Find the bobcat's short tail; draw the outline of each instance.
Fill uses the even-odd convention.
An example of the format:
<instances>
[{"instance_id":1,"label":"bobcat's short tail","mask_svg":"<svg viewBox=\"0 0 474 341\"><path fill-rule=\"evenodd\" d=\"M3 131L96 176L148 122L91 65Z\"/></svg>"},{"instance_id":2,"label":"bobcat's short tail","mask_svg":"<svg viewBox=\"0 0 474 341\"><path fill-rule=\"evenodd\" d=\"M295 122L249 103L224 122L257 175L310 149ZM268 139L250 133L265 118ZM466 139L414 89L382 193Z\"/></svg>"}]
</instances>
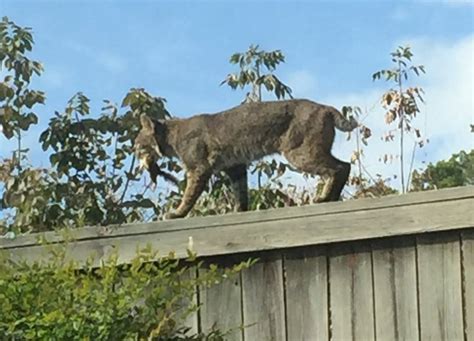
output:
<instances>
[{"instance_id":1,"label":"bobcat's short tail","mask_svg":"<svg viewBox=\"0 0 474 341\"><path fill-rule=\"evenodd\" d=\"M345 118L339 111L333 108L332 112L334 120L335 126L335 127L341 131L345 132L349 132L356 128L359 125L355 118L351 116L350 119Z\"/></svg>"}]
</instances>

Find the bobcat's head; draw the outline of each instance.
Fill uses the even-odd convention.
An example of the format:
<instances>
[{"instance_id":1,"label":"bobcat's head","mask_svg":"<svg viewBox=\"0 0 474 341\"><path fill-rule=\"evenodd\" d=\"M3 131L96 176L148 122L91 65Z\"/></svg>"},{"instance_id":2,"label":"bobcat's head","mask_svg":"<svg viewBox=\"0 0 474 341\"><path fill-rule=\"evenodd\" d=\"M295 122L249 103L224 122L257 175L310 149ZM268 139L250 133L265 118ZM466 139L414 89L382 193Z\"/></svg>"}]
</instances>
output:
<instances>
[{"instance_id":1,"label":"bobcat's head","mask_svg":"<svg viewBox=\"0 0 474 341\"><path fill-rule=\"evenodd\" d=\"M151 173L151 170L154 169L159 158L163 156L163 154L160 149L157 140L157 132L155 128L155 122L145 114L141 114L140 119L141 125L142 127L134 142L134 148L135 154L139 162L141 169L145 168ZM153 180L153 174L152 175Z\"/></svg>"}]
</instances>

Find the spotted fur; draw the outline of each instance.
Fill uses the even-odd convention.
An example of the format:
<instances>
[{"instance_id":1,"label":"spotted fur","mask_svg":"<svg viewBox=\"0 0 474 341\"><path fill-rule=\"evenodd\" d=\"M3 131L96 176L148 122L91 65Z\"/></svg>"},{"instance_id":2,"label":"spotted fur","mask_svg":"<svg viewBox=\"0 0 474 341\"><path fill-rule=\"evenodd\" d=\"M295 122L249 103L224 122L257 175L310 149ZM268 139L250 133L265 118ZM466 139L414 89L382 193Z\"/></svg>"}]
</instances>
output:
<instances>
[{"instance_id":1,"label":"spotted fur","mask_svg":"<svg viewBox=\"0 0 474 341\"><path fill-rule=\"evenodd\" d=\"M136 155L150 172L160 156L178 157L186 168L187 186L181 203L174 213L169 214L167 218L176 218L186 216L204 189L209 178L212 174L222 170L229 175L236 198L236 210L243 211L248 209L247 178L246 166L251 162L271 154L280 153L298 170L323 177L325 181L323 192L318 201L337 201L350 173L350 164L336 159L331 153L336 128L342 131L352 131L358 124L352 117L349 121L335 108L303 99L295 100L248 103L214 114L200 114L190 118L154 121L145 115L141 116L142 128L135 141Z\"/></svg>"}]
</instances>

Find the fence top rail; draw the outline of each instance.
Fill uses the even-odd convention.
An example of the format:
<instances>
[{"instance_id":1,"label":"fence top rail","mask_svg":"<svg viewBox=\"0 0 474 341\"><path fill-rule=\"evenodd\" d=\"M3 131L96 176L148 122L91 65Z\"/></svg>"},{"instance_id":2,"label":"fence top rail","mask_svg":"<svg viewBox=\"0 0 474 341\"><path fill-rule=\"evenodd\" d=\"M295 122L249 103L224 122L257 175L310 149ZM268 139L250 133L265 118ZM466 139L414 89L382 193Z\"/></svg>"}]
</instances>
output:
<instances>
[{"instance_id":1,"label":"fence top rail","mask_svg":"<svg viewBox=\"0 0 474 341\"><path fill-rule=\"evenodd\" d=\"M174 232L187 232L191 235L196 230L238 225L240 231L247 226L252 229L258 229L258 224L299 219L309 220L315 222L329 216L336 222L339 216L356 215L374 210L392 210L413 206L444 202L470 200L474 199L474 186L461 187L431 191L411 193L404 195L392 195L387 197L362 199L339 202L267 210L214 216L175 220L102 227L98 226L73 229L66 233L67 237L79 241L84 241L98 239L111 239L131 237L141 235L158 234L168 234ZM0 239L0 249L22 248L37 245L40 237L50 242L60 242L64 240L64 232L50 231L52 232L30 234L11 239L4 238ZM474 219L474 207L466 211L466 218L472 228ZM397 234L396 230L385 227L383 231L387 236ZM292 224L288 224L289 231L293 228ZM380 221L384 226L387 222ZM384 237L381 233L378 237ZM417 232L416 227L413 232Z\"/></svg>"}]
</instances>

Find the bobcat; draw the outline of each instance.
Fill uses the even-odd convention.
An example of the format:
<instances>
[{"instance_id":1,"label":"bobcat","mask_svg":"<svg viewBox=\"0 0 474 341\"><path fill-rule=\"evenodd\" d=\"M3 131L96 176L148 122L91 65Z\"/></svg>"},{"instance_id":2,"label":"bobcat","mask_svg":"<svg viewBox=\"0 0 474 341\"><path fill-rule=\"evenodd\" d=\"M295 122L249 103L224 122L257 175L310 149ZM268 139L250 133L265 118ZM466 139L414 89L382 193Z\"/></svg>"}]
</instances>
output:
<instances>
[{"instance_id":1,"label":"bobcat","mask_svg":"<svg viewBox=\"0 0 474 341\"><path fill-rule=\"evenodd\" d=\"M164 175L156 165L157 159L163 156L180 158L184 166L187 178L187 185L181 203L175 211L166 215L165 219L179 218L187 215L202 192L211 175L221 170L228 173L236 199L236 211L246 211L248 206L247 165L251 162L273 153L280 153L298 170L321 176L325 179L325 184L318 202L337 201L350 173L350 164L336 159L331 153L336 128L348 132L357 127L358 123L353 117L349 120L334 108L303 99L292 100L246 103L216 114L202 114L185 119L153 120L143 113L140 118L142 128L135 140L135 152L142 165L146 167L155 181L157 174Z\"/></svg>"}]
</instances>

